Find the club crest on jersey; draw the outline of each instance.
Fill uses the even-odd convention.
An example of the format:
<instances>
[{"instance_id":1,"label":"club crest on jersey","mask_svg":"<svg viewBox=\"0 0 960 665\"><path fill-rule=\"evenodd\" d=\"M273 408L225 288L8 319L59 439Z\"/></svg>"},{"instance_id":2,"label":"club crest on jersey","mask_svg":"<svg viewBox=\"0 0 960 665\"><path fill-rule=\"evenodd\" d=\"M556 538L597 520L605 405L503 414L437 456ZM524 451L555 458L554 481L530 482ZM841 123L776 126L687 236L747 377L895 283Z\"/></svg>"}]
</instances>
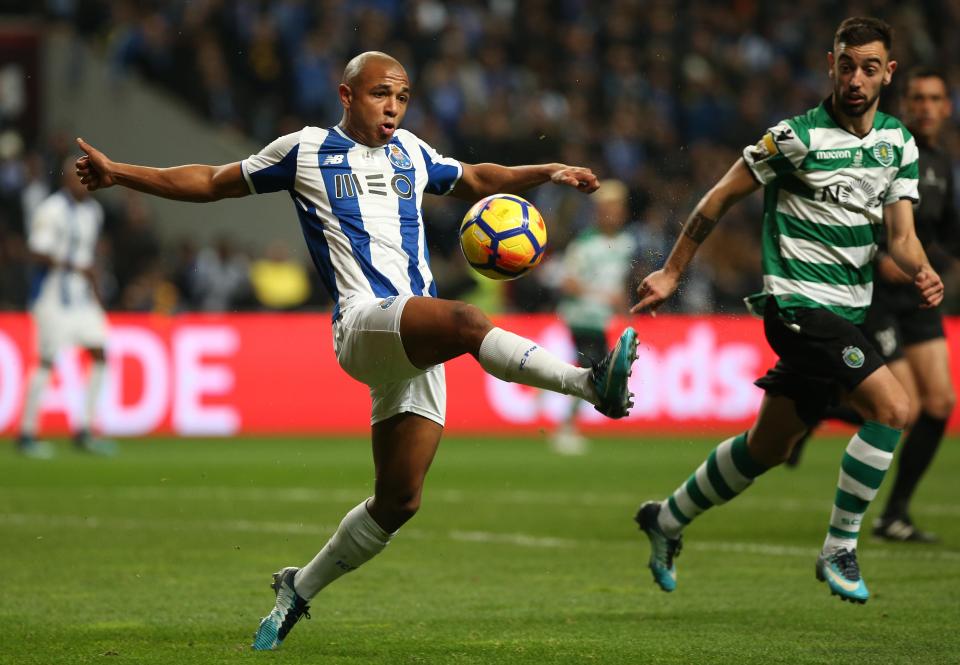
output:
<instances>
[{"instance_id":1,"label":"club crest on jersey","mask_svg":"<svg viewBox=\"0 0 960 665\"><path fill-rule=\"evenodd\" d=\"M384 310L388 309L396 300L398 296L389 296L381 301L379 304L379 307Z\"/></svg>"},{"instance_id":2,"label":"club crest on jersey","mask_svg":"<svg viewBox=\"0 0 960 665\"><path fill-rule=\"evenodd\" d=\"M842 352L842 358L844 363L850 368L857 369L863 366L865 362L865 356L863 352L859 347L853 346L846 346Z\"/></svg>"},{"instance_id":3,"label":"club crest on jersey","mask_svg":"<svg viewBox=\"0 0 960 665\"><path fill-rule=\"evenodd\" d=\"M872 150L874 158L883 166L887 167L893 164L894 158L894 153L893 146L889 143L885 141L879 141L874 145Z\"/></svg>"},{"instance_id":4,"label":"club crest on jersey","mask_svg":"<svg viewBox=\"0 0 960 665\"><path fill-rule=\"evenodd\" d=\"M388 159L396 168L403 169L408 169L412 167L412 163L410 159L397 144L388 144Z\"/></svg>"}]
</instances>

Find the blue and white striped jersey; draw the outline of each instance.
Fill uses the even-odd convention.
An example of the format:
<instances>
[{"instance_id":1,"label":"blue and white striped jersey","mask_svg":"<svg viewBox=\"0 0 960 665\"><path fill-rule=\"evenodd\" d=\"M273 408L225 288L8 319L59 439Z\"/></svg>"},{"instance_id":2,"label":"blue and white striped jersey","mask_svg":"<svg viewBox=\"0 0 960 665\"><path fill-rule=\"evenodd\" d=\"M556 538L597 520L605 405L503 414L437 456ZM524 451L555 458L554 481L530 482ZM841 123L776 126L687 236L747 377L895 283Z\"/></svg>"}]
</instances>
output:
<instances>
[{"instance_id":1,"label":"blue and white striped jersey","mask_svg":"<svg viewBox=\"0 0 960 665\"><path fill-rule=\"evenodd\" d=\"M66 191L61 189L48 197L38 206L28 224L28 246L30 250L47 256L62 266L57 268L38 268L34 271L30 289L29 300L33 306L55 299L62 307L87 306L93 299L89 280L77 270L89 269L94 263L98 237L103 224L104 214L101 206L93 197L78 202Z\"/></svg>"},{"instance_id":2,"label":"blue and white striped jersey","mask_svg":"<svg viewBox=\"0 0 960 665\"><path fill-rule=\"evenodd\" d=\"M309 126L278 139L241 163L243 173L252 194L287 190L292 197L311 256L335 303L334 318L352 301L406 294L437 296L424 235L422 204L424 193L448 194L462 175L462 165L456 160L445 158L411 132L399 128L386 146L370 147L354 142L338 127L325 129Z\"/></svg>"}]
</instances>

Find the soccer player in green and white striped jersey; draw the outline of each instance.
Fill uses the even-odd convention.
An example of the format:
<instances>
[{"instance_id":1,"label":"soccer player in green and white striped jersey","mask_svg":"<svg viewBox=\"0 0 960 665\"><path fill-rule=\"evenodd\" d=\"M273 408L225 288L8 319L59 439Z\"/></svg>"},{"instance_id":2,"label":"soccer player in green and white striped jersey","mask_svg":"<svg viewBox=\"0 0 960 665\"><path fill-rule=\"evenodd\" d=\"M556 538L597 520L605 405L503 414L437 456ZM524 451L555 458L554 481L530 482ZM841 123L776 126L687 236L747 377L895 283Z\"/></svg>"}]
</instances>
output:
<instances>
[{"instance_id":1,"label":"soccer player in green and white striped jersey","mask_svg":"<svg viewBox=\"0 0 960 665\"><path fill-rule=\"evenodd\" d=\"M890 58L891 32L887 24L875 18L848 18L840 24L827 58L833 94L816 108L773 126L755 146L751 146L696 206L664 267L646 277L638 289L639 302L632 311L654 310L676 290L682 273L719 218L730 206L762 186L764 190L763 247L764 292L747 299L753 311L763 313L765 334L780 360L757 384L766 391L757 419L749 431L722 442L699 468L666 500L642 505L636 519L651 541L650 567L656 582L667 592L676 588L675 556L679 553L682 530L704 510L738 496L761 474L785 460L797 439L831 406L842 399L858 411L866 422L846 447L826 538L816 566L817 577L843 599L863 603L869 595L857 562L857 540L862 519L889 466L908 413L908 396L860 329L871 301L874 257L881 225L886 225L889 255L912 279L926 308L940 303L944 288L915 235L912 205L917 199L917 150L913 137L897 119L877 111L880 91L890 83L897 63Z\"/></svg>"}]
</instances>

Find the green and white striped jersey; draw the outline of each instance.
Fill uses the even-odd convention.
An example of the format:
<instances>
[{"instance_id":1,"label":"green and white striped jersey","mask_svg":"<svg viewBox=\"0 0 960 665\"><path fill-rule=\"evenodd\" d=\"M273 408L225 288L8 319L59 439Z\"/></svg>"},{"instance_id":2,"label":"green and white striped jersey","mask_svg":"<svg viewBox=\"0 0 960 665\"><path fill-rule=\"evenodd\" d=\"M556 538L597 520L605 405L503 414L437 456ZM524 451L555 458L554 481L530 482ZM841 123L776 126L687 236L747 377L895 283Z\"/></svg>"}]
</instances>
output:
<instances>
[{"instance_id":1,"label":"green and white striped jersey","mask_svg":"<svg viewBox=\"0 0 960 665\"><path fill-rule=\"evenodd\" d=\"M579 296L566 296L561 300L558 311L570 328L583 331L605 331L611 319L616 313L610 303L612 298L625 293L632 260L637 250L637 243L632 233L624 230L611 237L592 229L577 236L569 245L564 256L564 272L574 277L583 286L584 292Z\"/></svg>"},{"instance_id":2,"label":"green and white striped jersey","mask_svg":"<svg viewBox=\"0 0 960 665\"><path fill-rule=\"evenodd\" d=\"M861 138L839 127L829 111L829 99L816 108L773 126L757 144L743 149L745 163L765 189L762 241L763 292L746 299L753 312L771 295L788 319L793 308L825 308L856 324L862 323L872 298L873 260L883 223L883 207L905 198L918 202L918 150L911 134L898 119L877 111L871 131Z\"/></svg>"}]
</instances>

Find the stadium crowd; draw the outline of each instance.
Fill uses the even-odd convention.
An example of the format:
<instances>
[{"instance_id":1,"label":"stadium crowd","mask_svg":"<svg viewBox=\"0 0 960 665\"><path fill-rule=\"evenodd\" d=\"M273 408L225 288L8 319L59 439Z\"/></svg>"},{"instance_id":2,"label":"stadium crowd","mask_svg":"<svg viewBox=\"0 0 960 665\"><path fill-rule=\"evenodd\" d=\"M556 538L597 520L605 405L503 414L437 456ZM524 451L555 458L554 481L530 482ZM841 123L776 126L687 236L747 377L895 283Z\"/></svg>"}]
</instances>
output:
<instances>
[{"instance_id":1,"label":"stadium crowd","mask_svg":"<svg viewBox=\"0 0 960 665\"><path fill-rule=\"evenodd\" d=\"M308 124L330 126L341 116L334 90L348 56L367 49L385 50L406 64L415 86L405 126L446 154L471 162L532 163L557 160L589 166L602 178L620 179L629 188L630 224L638 249L632 282L661 263L685 215L744 146L755 142L767 126L817 104L827 88L825 59L838 16L861 13L884 16L897 29L897 57L903 68L926 63L943 67L953 84L954 109L960 109L960 43L947 31L960 22L960 4L947 0L838 2L614 0L480 0L446 3L435 0L198 0L182 3L105 0L50 0L45 19L68 25L81 39L108 56L116 77L140 76L170 91L216 126L233 128L261 144ZM329 303L312 269L290 258L287 248L276 246L255 254L224 239L209 248L161 235L142 198L132 195L110 208L99 263L104 301L113 309L147 311L325 308ZM73 148L64 136L49 136L41 146L25 146L9 128L0 127L0 213L0 308L23 308L28 281L22 231L31 208L51 187L59 160ZM742 312L741 296L759 289L760 199L756 198L728 214L706 246L674 307L685 312ZM475 281L458 252L456 231L464 205L434 198L426 209L431 254L441 295L476 300L492 311L554 309L561 279L558 262L506 287ZM532 196L549 222L553 257L592 221L592 202L562 188L542 188ZM944 147L960 156L960 135L952 122ZM896 95L887 95L886 106L895 112Z\"/></svg>"}]
</instances>

